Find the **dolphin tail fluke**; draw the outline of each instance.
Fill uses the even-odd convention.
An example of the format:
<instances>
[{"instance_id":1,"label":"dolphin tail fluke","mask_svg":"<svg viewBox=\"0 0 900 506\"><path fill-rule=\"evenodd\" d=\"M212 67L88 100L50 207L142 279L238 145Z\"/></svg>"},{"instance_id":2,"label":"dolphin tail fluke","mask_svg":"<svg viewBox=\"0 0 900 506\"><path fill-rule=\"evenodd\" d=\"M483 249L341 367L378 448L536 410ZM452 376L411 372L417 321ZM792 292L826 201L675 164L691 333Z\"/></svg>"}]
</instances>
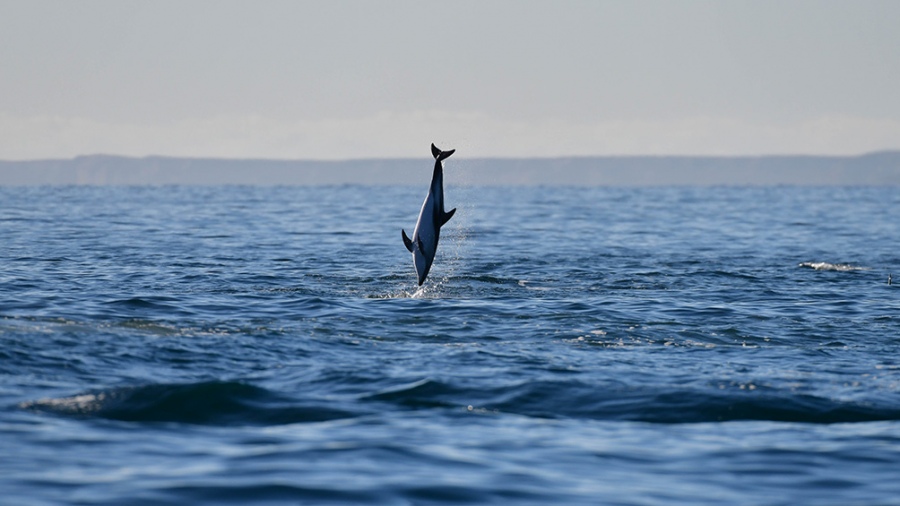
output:
<instances>
[{"instance_id":1,"label":"dolphin tail fluke","mask_svg":"<svg viewBox=\"0 0 900 506\"><path fill-rule=\"evenodd\" d=\"M413 244L410 238L406 235L405 230L401 229L402 236L404 244L408 251L412 253L414 249Z\"/></svg>"},{"instance_id":2,"label":"dolphin tail fluke","mask_svg":"<svg viewBox=\"0 0 900 506\"><path fill-rule=\"evenodd\" d=\"M455 149L450 150L446 151L442 151L438 148L432 143L431 146L432 153L435 159L439 161L443 160L447 158L452 155L455 151Z\"/></svg>"},{"instance_id":3,"label":"dolphin tail fluke","mask_svg":"<svg viewBox=\"0 0 900 506\"><path fill-rule=\"evenodd\" d=\"M450 211L443 214L441 222L441 226L444 226L452 217L456 211L456 207L450 210Z\"/></svg>"}]
</instances>

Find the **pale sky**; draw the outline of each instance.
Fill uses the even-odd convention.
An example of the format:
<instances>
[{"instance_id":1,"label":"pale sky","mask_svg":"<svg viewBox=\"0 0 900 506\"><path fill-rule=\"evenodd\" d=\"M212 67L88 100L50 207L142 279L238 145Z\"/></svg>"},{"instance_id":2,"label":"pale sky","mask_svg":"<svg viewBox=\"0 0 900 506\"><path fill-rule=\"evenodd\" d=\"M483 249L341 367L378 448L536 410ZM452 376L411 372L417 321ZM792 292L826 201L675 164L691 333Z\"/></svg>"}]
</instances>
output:
<instances>
[{"instance_id":1,"label":"pale sky","mask_svg":"<svg viewBox=\"0 0 900 506\"><path fill-rule=\"evenodd\" d=\"M431 141L465 156L665 155L854 154L900 147L900 1L487 1L139 1L0 1L0 159L66 158L84 154L155 155L204 157L349 159L376 157L428 157Z\"/></svg>"}]
</instances>

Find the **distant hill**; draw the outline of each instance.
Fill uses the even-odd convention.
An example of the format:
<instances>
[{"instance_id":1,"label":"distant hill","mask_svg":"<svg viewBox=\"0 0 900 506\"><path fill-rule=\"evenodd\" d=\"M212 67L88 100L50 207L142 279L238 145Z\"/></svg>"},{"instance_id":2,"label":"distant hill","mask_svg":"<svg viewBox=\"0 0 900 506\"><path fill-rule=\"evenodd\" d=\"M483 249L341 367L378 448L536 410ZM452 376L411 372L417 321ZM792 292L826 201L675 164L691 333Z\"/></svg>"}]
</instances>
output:
<instances>
[{"instance_id":1,"label":"distant hill","mask_svg":"<svg viewBox=\"0 0 900 506\"><path fill-rule=\"evenodd\" d=\"M447 184L478 185L578 185L601 186L720 185L900 185L900 150L853 156L748 156L726 157L696 156L632 156L470 159L454 157L447 162ZM62 160L0 161L0 185L250 185L421 184L431 176L432 159L379 159L338 161L178 158L154 156L139 158L104 155L91 155Z\"/></svg>"}]
</instances>

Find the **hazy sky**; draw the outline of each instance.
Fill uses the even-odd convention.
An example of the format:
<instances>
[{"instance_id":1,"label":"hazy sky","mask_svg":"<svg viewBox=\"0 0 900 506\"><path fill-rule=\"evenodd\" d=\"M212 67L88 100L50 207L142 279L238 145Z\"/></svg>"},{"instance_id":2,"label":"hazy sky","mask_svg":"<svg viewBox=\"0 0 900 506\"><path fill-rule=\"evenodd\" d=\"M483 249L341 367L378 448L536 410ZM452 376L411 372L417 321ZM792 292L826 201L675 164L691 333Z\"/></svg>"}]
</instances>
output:
<instances>
[{"instance_id":1,"label":"hazy sky","mask_svg":"<svg viewBox=\"0 0 900 506\"><path fill-rule=\"evenodd\" d=\"M458 149L461 156L533 156L631 154L852 154L900 146L900 1L552 1L198 1L0 1L0 159L55 158L97 153L136 155L291 158L427 157L430 142Z\"/></svg>"}]
</instances>

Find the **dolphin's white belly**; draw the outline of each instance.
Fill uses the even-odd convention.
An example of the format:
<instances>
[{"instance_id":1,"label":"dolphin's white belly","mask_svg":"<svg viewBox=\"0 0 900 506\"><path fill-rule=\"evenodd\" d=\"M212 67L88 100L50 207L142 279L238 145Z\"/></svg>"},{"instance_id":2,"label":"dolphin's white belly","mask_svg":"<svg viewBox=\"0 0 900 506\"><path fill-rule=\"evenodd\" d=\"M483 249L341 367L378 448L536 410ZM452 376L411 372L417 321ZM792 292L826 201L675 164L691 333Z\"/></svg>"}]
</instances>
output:
<instances>
[{"instance_id":1,"label":"dolphin's white belly","mask_svg":"<svg viewBox=\"0 0 900 506\"><path fill-rule=\"evenodd\" d=\"M422 206L414 232L413 237L414 242L423 249L422 253L428 261L433 260L436 250L436 244L437 232L434 221L435 201L433 194L429 192Z\"/></svg>"}]
</instances>

